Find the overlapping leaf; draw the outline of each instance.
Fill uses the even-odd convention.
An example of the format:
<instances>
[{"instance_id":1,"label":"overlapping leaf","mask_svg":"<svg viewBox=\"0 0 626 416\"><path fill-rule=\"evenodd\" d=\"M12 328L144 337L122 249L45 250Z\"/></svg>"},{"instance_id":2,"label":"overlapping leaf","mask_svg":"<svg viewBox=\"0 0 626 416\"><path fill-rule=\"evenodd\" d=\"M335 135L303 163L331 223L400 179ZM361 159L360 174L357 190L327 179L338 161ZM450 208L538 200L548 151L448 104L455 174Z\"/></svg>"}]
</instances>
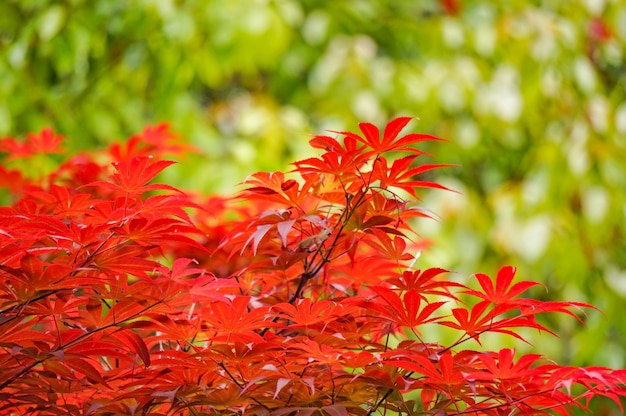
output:
<instances>
[{"instance_id":1,"label":"overlapping leaf","mask_svg":"<svg viewBox=\"0 0 626 416\"><path fill-rule=\"evenodd\" d=\"M107 152L118 160L113 173L86 154L70 159L48 178L19 191L12 206L0 210L0 414L113 414L304 415L447 414L452 415L569 414L573 407L584 409L593 396L603 396L618 404L625 395L626 371L560 366L534 354L518 356L513 349L488 350L468 343L490 333L504 333L523 341L519 328L546 329L536 316L553 311L581 320L585 303L542 301L520 297L537 283L514 280L515 268L503 267L494 280L484 273L474 276L479 286L470 288L440 268L411 270L427 243L416 238L414 218L430 215L416 204L418 187L441 188L437 183L421 180L422 173L448 165L415 163L424 152L413 145L437 138L421 134L399 135L411 118L401 117L391 121L382 132L372 124L362 122L359 133L338 133L344 137L315 136L310 144L324 153L296 163L292 173L258 173L249 177L237 199L245 203L233 208L217 197L201 206L170 186L150 183L171 163L147 155L179 150L165 125L149 129ZM45 151L56 151L57 136L42 133L37 139ZM435 337L441 325L457 336L454 342ZM5 186L13 176L0 168L0 186ZM29 152L15 141L3 140L2 145Z\"/></svg>"}]
</instances>

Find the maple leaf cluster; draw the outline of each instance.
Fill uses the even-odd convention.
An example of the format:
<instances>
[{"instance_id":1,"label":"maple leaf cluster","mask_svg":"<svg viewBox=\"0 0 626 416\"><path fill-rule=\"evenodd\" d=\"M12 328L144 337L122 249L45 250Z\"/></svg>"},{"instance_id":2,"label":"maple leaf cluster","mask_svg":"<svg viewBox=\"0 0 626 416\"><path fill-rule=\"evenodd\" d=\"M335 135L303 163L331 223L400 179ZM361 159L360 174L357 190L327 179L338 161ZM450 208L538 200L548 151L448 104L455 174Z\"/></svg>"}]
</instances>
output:
<instances>
[{"instance_id":1,"label":"maple leaf cluster","mask_svg":"<svg viewBox=\"0 0 626 416\"><path fill-rule=\"evenodd\" d=\"M475 347L487 333L505 334L523 340L520 328L550 331L535 319L542 313L562 313L580 321L580 310L592 306L574 302L545 302L520 296L537 282L516 281L514 267L503 267L494 278L478 273L468 285L450 279L444 269L413 270L417 254L429 245L416 236L413 219L429 215L417 204L419 188L446 188L423 178L423 173L447 165L418 163L425 154L414 145L437 138L423 134L400 134L411 119L402 117L393 120L381 131L370 123L360 123L360 133L340 132L314 137L310 143L321 155L294 163L293 172L256 173L245 179L243 189L233 198L210 197L202 201L166 184L152 183L158 174L173 163L163 156L190 150L177 144L165 125L150 128L104 154L78 154L65 161L51 174L34 178L7 167L0 168L0 185L13 196L10 204L0 208L0 415L362 415L506 415L569 414L576 408L587 409L591 398L604 395L619 405L625 391L626 370L561 366L537 354L521 355L508 347L495 352ZM61 139L48 129L21 142L12 138L0 139L0 149L9 167L14 148L23 160L39 153L58 153ZM455 332L457 339L446 344L436 338L437 326Z\"/></svg>"}]
</instances>

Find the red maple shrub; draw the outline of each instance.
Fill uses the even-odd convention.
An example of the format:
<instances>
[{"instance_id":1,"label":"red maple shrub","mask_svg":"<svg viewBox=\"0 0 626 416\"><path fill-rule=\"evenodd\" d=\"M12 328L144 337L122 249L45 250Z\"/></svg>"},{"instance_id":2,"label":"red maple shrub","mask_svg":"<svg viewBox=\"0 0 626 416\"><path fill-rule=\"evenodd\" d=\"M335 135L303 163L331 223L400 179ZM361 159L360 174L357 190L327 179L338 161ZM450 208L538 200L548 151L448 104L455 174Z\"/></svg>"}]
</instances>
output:
<instances>
[{"instance_id":1,"label":"red maple shrub","mask_svg":"<svg viewBox=\"0 0 626 416\"><path fill-rule=\"evenodd\" d=\"M515 281L515 268L503 267L494 278L478 273L467 286L449 278L444 269L413 270L416 255L426 244L415 235L413 218L428 216L416 203L418 188L444 188L423 178L423 173L445 165L417 163L423 152L414 146L421 141L439 139L422 134L399 135L411 118L391 120L382 133L373 124L360 123L360 133L342 132L312 138L311 143L322 155L294 163L294 172L256 173L245 180L243 190L231 200L213 197L202 203L174 187L150 182L173 162L162 160L165 153L187 151L172 144L173 137L164 126L151 128L103 154L79 154L60 164L54 172L38 177L9 168L14 148L22 159L42 153L59 153L60 139L47 130L22 142L7 138L0 141L5 163L0 169L0 185L13 194L11 204L0 209L0 415L378 415L467 415L568 414L575 408L586 409L593 396L606 396L618 404L625 391L626 370L561 366L535 354L519 356L513 349L473 350L485 333L507 334L521 339L520 327L548 331L535 317L544 313L563 313L580 320L580 310L591 306L574 302L546 302L520 296L537 282ZM456 341L444 345L433 336L436 325L457 333Z\"/></svg>"}]
</instances>

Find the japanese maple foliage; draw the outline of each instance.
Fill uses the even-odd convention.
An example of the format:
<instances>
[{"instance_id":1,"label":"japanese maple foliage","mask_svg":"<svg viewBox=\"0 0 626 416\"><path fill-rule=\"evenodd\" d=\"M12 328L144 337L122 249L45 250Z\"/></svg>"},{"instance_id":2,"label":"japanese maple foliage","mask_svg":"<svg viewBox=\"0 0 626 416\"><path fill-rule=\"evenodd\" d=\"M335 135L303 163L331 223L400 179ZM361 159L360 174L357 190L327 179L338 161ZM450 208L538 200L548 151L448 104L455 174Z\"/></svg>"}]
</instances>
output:
<instances>
[{"instance_id":1,"label":"japanese maple foliage","mask_svg":"<svg viewBox=\"0 0 626 416\"><path fill-rule=\"evenodd\" d=\"M59 153L61 139L48 129L21 142L10 138L0 140L0 151L6 152L0 174L0 184L13 194L13 203L0 209L0 414L7 415L351 415L467 415L570 414L574 408L586 409L593 396L606 396L618 405L625 394L626 370L561 366L537 354L521 355L509 348L489 352L479 344L485 334L498 333L521 339L520 327L550 332L535 318L542 313L562 313L579 320L581 310L592 306L574 302L542 302L522 295L537 282L515 280L515 267L503 267L494 278L477 273L467 285L451 280L444 269L414 270L415 256L429 245L416 236L414 218L429 216L417 203L419 188L444 188L421 174L447 165L419 163L425 154L415 145L438 138L423 134L400 134L411 118L403 117L392 120L382 131L370 123L361 123L359 132L336 132L310 140L321 156L295 162L293 172L256 173L247 178L241 191L232 199L212 197L202 202L171 186L152 182L156 176L174 162L163 159L166 153L180 154L189 149L177 145L166 126L150 127L124 144L111 147L104 161L101 154L80 154L67 159L52 174L34 178L10 167L17 148L21 162L40 153ZM447 344L436 338L434 328L442 326L457 333L457 339Z\"/></svg>"}]
</instances>

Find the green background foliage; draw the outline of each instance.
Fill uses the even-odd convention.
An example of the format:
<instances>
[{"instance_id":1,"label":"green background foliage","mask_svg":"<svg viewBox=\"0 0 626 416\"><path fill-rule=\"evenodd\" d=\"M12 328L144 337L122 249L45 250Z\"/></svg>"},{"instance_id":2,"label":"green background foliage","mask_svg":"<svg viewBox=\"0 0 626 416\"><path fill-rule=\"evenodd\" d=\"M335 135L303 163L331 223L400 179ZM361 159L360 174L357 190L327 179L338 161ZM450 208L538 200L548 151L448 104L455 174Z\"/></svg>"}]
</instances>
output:
<instances>
[{"instance_id":1,"label":"green background foliage","mask_svg":"<svg viewBox=\"0 0 626 416\"><path fill-rule=\"evenodd\" d=\"M255 170L284 170L289 162L310 154L307 135L332 130L354 129L358 121L385 122L397 114L420 117L411 128L451 140L427 146L439 162L461 165L435 174L437 179L460 193L429 192L422 203L441 217L441 221L422 221L423 237L433 238L436 244L419 259L419 267L438 266L459 271L458 279L477 271L492 273L502 264L515 264L522 278L543 281L550 290L532 292L537 297L591 302L607 314L590 313L586 329L569 320L550 322L562 338L534 337L537 350L565 363L625 367L626 322L623 318L626 290L626 17L624 0L527 1L410 0L299 1L209 0L5 0L0 3L0 135L20 136L48 125L69 138L66 147L73 152L122 139L150 124L164 121L200 151L169 172L166 180L186 189L232 193L233 185Z\"/></svg>"}]
</instances>

